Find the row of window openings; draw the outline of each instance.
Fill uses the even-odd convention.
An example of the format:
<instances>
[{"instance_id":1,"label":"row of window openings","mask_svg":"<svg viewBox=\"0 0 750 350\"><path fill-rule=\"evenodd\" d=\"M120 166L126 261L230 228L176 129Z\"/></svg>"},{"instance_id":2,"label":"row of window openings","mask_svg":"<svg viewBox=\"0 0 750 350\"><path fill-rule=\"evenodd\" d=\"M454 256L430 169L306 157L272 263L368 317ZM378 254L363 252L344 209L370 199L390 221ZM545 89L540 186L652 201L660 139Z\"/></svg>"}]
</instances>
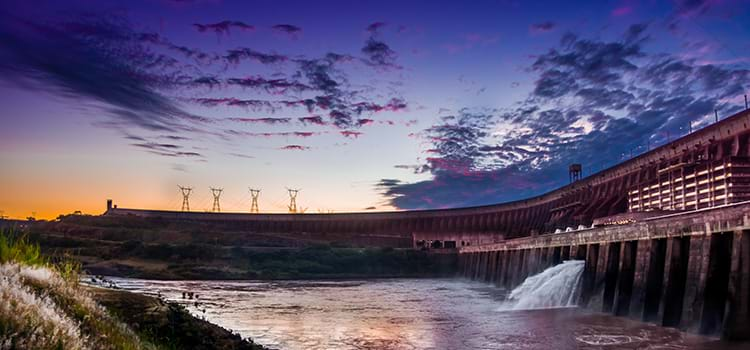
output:
<instances>
[{"instance_id":1,"label":"row of window openings","mask_svg":"<svg viewBox=\"0 0 750 350\"><path fill-rule=\"evenodd\" d=\"M695 205L697 203L694 201L690 201L685 203L684 207L690 207ZM639 205L635 205L631 206L631 210L634 210L639 209L642 207ZM673 206L676 208L680 208L682 207L681 203L677 203ZM700 203L705 203L709 201L709 199L703 199L698 202ZM643 205L643 209L650 208L653 206L647 205ZM661 206L664 207L666 206Z\"/></svg>"},{"instance_id":2,"label":"row of window openings","mask_svg":"<svg viewBox=\"0 0 750 350\"><path fill-rule=\"evenodd\" d=\"M631 197L631 201L635 201L648 199L652 197L660 197L658 193L656 194L650 194L652 195L647 194L642 196L636 197ZM660 193L663 195L682 190L682 186L673 190L675 191L665 190ZM709 188L705 188L698 191L699 194L702 194L710 192L712 190ZM720 185L713 188L713 191L722 191L725 187L724 185ZM696 191L692 191L694 192L685 193L685 196L690 196L695 195ZM678 197L682 197L682 193L676 196ZM732 184L729 184L730 188ZM692 186L686 186L689 187L694 187Z\"/></svg>"},{"instance_id":3,"label":"row of window openings","mask_svg":"<svg viewBox=\"0 0 750 350\"><path fill-rule=\"evenodd\" d=\"M641 189L637 189L630 191L630 194L637 194L640 192L648 192L651 190L656 189L660 186L657 184L649 187L645 187ZM713 181L718 181L723 180L726 176L721 175L713 178ZM710 182L709 178L698 182L698 185L702 185ZM689 183L684 186L688 187L692 187L696 185L693 181L693 183ZM664 182L660 185L666 186L670 183ZM682 179L677 179L672 182L680 182ZM726 177L730 177L733 175L730 173ZM662 193L669 190L662 190ZM680 189L683 187L681 186L676 189ZM730 182L729 186L733 185Z\"/></svg>"},{"instance_id":4,"label":"row of window openings","mask_svg":"<svg viewBox=\"0 0 750 350\"><path fill-rule=\"evenodd\" d=\"M689 180L697 176L702 176L708 174L708 170L704 170L696 174L692 174L685 176L685 180ZM650 187L645 187L640 190L642 191L646 191L650 189L654 189L659 187L659 184L655 184ZM724 169L723 164L714 168L714 171L716 171ZM724 175L714 176L714 180L720 180L724 178ZM674 182L681 182L683 177L679 177L671 181ZM663 186L669 185L669 181L665 181L660 184ZM636 194L639 190L637 189L630 191L631 194ZM732 176L732 173L727 173L726 177ZM704 183L708 181L707 179L700 182L700 183ZM732 163L730 163L726 166L732 166Z\"/></svg>"},{"instance_id":5,"label":"row of window openings","mask_svg":"<svg viewBox=\"0 0 750 350\"><path fill-rule=\"evenodd\" d=\"M647 201L643 201L644 204L657 204L660 202L657 198L657 200ZM686 194L685 196L686 200L689 197L694 197L695 193L696 192L691 192L693 193ZM721 194L716 196L713 198L719 199L723 199L725 194ZM666 197L661 199L661 202L667 202L671 200L669 197ZM674 196L675 200L681 199L683 198L682 194ZM641 202L640 200L636 198L637 199L631 199L631 203L636 204L638 204L635 202ZM729 198L734 196L733 192L728 194Z\"/></svg>"}]
</instances>

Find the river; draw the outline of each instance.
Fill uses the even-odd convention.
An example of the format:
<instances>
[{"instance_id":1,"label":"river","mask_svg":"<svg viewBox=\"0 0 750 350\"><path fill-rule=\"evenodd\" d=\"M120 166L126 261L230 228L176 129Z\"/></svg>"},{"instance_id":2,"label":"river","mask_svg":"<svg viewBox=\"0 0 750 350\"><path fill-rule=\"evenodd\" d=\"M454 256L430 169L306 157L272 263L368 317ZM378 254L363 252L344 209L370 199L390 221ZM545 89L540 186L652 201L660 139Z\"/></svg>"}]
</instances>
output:
<instances>
[{"instance_id":1,"label":"river","mask_svg":"<svg viewBox=\"0 0 750 350\"><path fill-rule=\"evenodd\" d=\"M584 311L575 307L531 310L510 310L502 289L482 283L457 279L390 279L335 281L161 281L112 278L120 288L151 295L157 295L185 305L192 313L231 330L273 349L566 349L741 349L740 345L732 346L714 339L693 335L617 317ZM197 294L197 299L183 299L182 293L188 291Z\"/></svg>"}]
</instances>

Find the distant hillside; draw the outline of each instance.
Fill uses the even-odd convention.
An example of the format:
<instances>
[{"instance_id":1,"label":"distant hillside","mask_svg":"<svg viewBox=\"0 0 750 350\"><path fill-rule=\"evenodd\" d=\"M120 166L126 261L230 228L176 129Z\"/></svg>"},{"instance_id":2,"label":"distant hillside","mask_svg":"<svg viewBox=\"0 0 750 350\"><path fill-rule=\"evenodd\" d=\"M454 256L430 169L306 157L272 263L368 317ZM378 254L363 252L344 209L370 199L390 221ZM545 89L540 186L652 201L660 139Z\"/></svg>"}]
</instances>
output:
<instances>
[{"instance_id":1,"label":"distant hillside","mask_svg":"<svg viewBox=\"0 0 750 350\"><path fill-rule=\"evenodd\" d=\"M220 225L197 222L177 222L152 218L68 215L56 221L29 224L30 235L40 243L43 251L53 255L67 254L82 263L84 269L94 274L157 279L270 279L443 276L455 274L455 256L443 254L439 255L408 249L379 248L351 246L343 242L312 239L303 235L261 234L239 230L233 231Z\"/></svg>"}]
</instances>

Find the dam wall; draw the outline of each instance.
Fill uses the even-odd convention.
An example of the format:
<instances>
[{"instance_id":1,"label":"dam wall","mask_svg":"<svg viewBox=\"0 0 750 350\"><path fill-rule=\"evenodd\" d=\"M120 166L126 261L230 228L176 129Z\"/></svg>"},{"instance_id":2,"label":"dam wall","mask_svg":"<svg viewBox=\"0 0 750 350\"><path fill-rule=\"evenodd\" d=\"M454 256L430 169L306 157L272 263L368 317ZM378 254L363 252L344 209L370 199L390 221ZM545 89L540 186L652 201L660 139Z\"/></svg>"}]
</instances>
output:
<instances>
[{"instance_id":1,"label":"dam wall","mask_svg":"<svg viewBox=\"0 0 750 350\"><path fill-rule=\"evenodd\" d=\"M459 273L466 277L499 285L509 289L519 285L527 277L540 272L549 267L571 259L585 260L579 305L595 310L701 334L716 335L732 340L750 340L750 201L717 207L645 218L628 224L616 224L568 232L513 239L499 243L459 248Z\"/></svg>"},{"instance_id":2,"label":"dam wall","mask_svg":"<svg viewBox=\"0 0 750 350\"><path fill-rule=\"evenodd\" d=\"M638 215L646 213L693 211L750 200L750 111L743 111L734 115L620 163L538 196L512 202L472 207L441 209L376 212L320 213L235 213L155 210L120 208L109 202L105 216L129 216L187 222L217 223L244 232L318 236L329 235L363 237L379 245L407 248L476 246L500 242L504 240L546 234L569 228L597 225L604 218L615 218L622 215ZM580 164L574 164L577 172L583 171Z\"/></svg>"}]
</instances>

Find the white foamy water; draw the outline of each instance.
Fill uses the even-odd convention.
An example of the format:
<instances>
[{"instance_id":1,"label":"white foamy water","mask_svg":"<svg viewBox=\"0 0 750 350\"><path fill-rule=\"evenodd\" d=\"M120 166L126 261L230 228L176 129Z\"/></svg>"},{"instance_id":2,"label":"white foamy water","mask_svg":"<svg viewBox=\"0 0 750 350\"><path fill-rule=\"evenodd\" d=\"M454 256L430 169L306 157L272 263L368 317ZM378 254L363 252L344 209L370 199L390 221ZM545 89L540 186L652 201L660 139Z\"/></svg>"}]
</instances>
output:
<instances>
[{"instance_id":1,"label":"white foamy water","mask_svg":"<svg viewBox=\"0 0 750 350\"><path fill-rule=\"evenodd\" d=\"M574 260L570 260L544 270L540 273L527 278L523 283L512 291L508 296L509 308L518 310L531 309L537 309L576 306L577 299L579 294L580 282L584 267L584 261Z\"/></svg>"}]
</instances>

